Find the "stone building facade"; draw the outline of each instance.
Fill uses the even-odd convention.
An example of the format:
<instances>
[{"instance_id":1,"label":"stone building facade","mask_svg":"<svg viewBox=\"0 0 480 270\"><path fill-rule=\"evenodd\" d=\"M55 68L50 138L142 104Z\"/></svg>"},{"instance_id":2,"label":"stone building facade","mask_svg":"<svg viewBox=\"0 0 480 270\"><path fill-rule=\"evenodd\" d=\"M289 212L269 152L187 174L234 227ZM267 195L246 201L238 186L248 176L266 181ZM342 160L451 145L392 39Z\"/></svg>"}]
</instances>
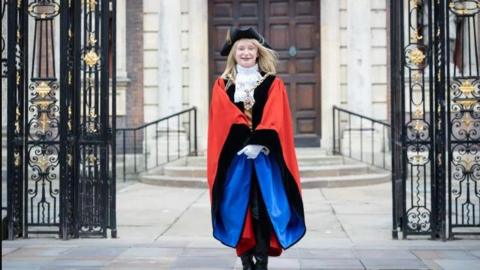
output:
<instances>
[{"instance_id":1,"label":"stone building facade","mask_svg":"<svg viewBox=\"0 0 480 270\"><path fill-rule=\"evenodd\" d=\"M198 107L199 149L204 151L206 147L206 134L208 119L209 93L213 68L212 60L213 40L222 34L212 23L223 19L214 14L240 9L248 14L251 7L261 7L263 12L282 12L282 10L307 10L315 6L318 20L315 32L319 37L316 61L318 81L318 95L313 95L319 116L315 123L319 125L316 129L321 147L329 150L332 146L332 106L336 105L381 120L388 120L387 57L387 0L301 0L269 1L247 0L216 1L210 0L145 0L141 1L127 0L118 0L118 54L119 94L117 99L124 111L117 112L126 126L136 126L193 106ZM242 24L242 15L236 14L229 22ZM272 33L274 25L264 26L264 32ZM254 15L261 19L263 13Z\"/></svg>"}]
</instances>

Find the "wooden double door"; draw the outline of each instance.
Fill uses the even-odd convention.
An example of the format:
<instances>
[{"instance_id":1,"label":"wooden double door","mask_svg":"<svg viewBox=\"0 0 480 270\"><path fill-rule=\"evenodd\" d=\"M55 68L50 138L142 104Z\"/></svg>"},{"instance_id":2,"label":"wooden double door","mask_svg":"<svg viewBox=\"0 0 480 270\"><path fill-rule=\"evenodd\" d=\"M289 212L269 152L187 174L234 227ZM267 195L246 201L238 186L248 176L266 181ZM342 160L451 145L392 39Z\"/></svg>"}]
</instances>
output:
<instances>
[{"instance_id":1,"label":"wooden double door","mask_svg":"<svg viewBox=\"0 0 480 270\"><path fill-rule=\"evenodd\" d=\"M297 146L319 146L321 131L320 106L321 102L320 79L320 9L318 0L209 0L209 70L211 84L225 69L226 57L220 56L220 51L225 41L227 31L231 26L242 27L253 27L263 34L271 47L279 53L279 61L278 74L285 82L289 97L295 134L295 142Z\"/></svg>"}]
</instances>

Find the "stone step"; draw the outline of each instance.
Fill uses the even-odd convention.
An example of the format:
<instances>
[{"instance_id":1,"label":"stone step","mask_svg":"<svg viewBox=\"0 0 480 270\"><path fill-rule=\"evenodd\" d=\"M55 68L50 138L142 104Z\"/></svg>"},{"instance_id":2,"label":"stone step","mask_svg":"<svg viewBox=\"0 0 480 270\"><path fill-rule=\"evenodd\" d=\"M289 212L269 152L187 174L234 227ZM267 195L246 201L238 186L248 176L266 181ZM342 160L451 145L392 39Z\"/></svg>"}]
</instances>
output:
<instances>
[{"instance_id":1,"label":"stone step","mask_svg":"<svg viewBox=\"0 0 480 270\"><path fill-rule=\"evenodd\" d=\"M350 159L346 159L345 157L341 156L330 156L318 154L316 155L312 155L304 156L306 155L297 156L297 159L299 166L305 165L306 166L332 165L337 164L350 164L354 162L354 161ZM207 161L205 156L198 156L196 157L189 157L183 158L179 160L172 164L179 166L206 166Z\"/></svg>"},{"instance_id":2,"label":"stone step","mask_svg":"<svg viewBox=\"0 0 480 270\"><path fill-rule=\"evenodd\" d=\"M345 187L364 186L383 183L390 181L390 172L378 172L376 173L370 173L353 175L341 176L317 177L301 177L302 187L306 189L317 188L334 188ZM155 174L149 174L140 176L140 182L148 184L162 186L177 187L200 188L207 188L207 179L204 177L184 177Z\"/></svg>"},{"instance_id":3,"label":"stone step","mask_svg":"<svg viewBox=\"0 0 480 270\"><path fill-rule=\"evenodd\" d=\"M375 172L363 174L350 175L329 177L322 177L302 178L302 187L307 189L310 188L331 188L346 187L365 186L383 183L391 181L391 174L386 171L381 172Z\"/></svg>"},{"instance_id":4,"label":"stone step","mask_svg":"<svg viewBox=\"0 0 480 270\"><path fill-rule=\"evenodd\" d=\"M175 177L158 174L149 174L145 175L140 175L140 182L153 185L164 186L175 187L196 188L207 188L207 178L203 177Z\"/></svg>"},{"instance_id":5,"label":"stone step","mask_svg":"<svg viewBox=\"0 0 480 270\"><path fill-rule=\"evenodd\" d=\"M336 176L369 173L369 167L364 164L334 164L336 165L314 166L300 166L299 168L301 177L315 177ZM184 166L166 165L163 170L163 174L167 176L177 177L206 177L206 166Z\"/></svg>"},{"instance_id":6,"label":"stone step","mask_svg":"<svg viewBox=\"0 0 480 270\"><path fill-rule=\"evenodd\" d=\"M321 155L325 156L328 154L327 151L321 148L315 147L297 147L299 148L295 148L297 156L310 156Z\"/></svg>"},{"instance_id":7,"label":"stone step","mask_svg":"<svg viewBox=\"0 0 480 270\"><path fill-rule=\"evenodd\" d=\"M297 150L299 166L302 184L303 188L326 188L371 185L390 181L390 172L375 168L363 163L341 156L328 156L325 151L319 151L318 148L310 149ZM147 184L176 187L207 188L206 171L206 156L197 156L195 157L186 157L167 164L163 167L157 168L139 176L140 181Z\"/></svg>"}]
</instances>

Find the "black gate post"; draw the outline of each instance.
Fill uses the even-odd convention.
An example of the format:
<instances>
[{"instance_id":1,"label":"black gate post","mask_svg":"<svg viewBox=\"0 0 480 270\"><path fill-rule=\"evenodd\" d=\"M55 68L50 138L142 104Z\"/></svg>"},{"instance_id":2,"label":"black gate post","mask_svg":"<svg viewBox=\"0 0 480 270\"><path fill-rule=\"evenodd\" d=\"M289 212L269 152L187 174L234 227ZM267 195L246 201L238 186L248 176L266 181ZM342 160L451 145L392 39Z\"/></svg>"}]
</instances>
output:
<instances>
[{"instance_id":1,"label":"black gate post","mask_svg":"<svg viewBox=\"0 0 480 270\"><path fill-rule=\"evenodd\" d=\"M7 187L8 191L7 206L8 238L12 240L15 238L21 229L21 223L19 209L21 206L22 200L18 201L17 194L19 192L18 181L22 181L17 178L18 170L16 165L21 165L18 163L20 153L14 151L16 148L13 143L15 139L16 126L14 125L18 123L16 120L17 100L17 88L16 90L17 82L16 78L17 73L16 62L17 26L17 6L15 1L8 1L7 6L7 21L8 25L7 29L7 51L8 55L7 60L7 105L7 164Z\"/></svg>"},{"instance_id":2,"label":"black gate post","mask_svg":"<svg viewBox=\"0 0 480 270\"><path fill-rule=\"evenodd\" d=\"M402 101L403 83L402 81L403 65L402 57L403 45L401 26L403 22L403 1L389 0L390 26L390 83L391 131L391 143L392 155L391 154L392 169L392 238L398 239L399 228L402 223L404 194L402 184L403 151L402 146L402 124L404 121L403 105Z\"/></svg>"},{"instance_id":3,"label":"black gate post","mask_svg":"<svg viewBox=\"0 0 480 270\"><path fill-rule=\"evenodd\" d=\"M111 147L111 175L110 180L111 182L109 192L110 203L109 212L110 212L109 223L111 231L111 237L116 239L117 235L116 212L116 136L116 76L116 0L111 0L111 8L110 12L111 20L110 30L111 32L111 47L109 48L111 51L111 60L112 66L111 71L112 73L111 78L111 82L112 86L111 89L112 93L111 98L112 109L111 124L111 128L109 140Z\"/></svg>"},{"instance_id":4,"label":"black gate post","mask_svg":"<svg viewBox=\"0 0 480 270\"><path fill-rule=\"evenodd\" d=\"M446 53L445 26L446 17L445 12L445 7L448 1L433 1L433 33L432 37L433 41L433 47L434 89L429 92L434 98L434 145L434 168L432 176L432 238L439 238L446 239L445 229L446 223L446 192L445 188L446 172L446 134L445 129L447 125L445 118L446 107L445 100L446 83L445 85L446 76L445 72L447 64L445 60Z\"/></svg>"}]
</instances>

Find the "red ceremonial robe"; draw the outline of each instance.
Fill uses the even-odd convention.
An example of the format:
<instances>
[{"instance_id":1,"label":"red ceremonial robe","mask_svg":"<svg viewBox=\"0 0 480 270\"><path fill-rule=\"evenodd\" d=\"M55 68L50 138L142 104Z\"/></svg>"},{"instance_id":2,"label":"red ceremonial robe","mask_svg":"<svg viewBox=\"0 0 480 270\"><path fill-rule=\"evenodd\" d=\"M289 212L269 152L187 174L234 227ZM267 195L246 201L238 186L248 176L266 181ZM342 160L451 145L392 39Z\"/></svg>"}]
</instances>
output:
<instances>
[{"instance_id":1,"label":"red ceremonial robe","mask_svg":"<svg viewBox=\"0 0 480 270\"><path fill-rule=\"evenodd\" d=\"M275 155L282 172L282 179L289 202L293 210L300 216L304 223L303 203L301 197L301 186L297 161L294 146L292 123L287 94L283 81L275 76L269 76L255 91L255 98L256 102L253 108L253 131L249 127L247 118L238 104L233 103L233 92L227 93L229 89L225 89L225 81L221 78L217 79L213 87L209 116L208 139L207 168L208 183L210 191L210 197L212 205L212 220L218 212L218 204L222 195L222 187L227 169L234 155L247 144L258 144L266 146L270 151L270 155ZM248 209L245 219L243 232L236 247L238 256L256 246L253 231L251 214ZM282 248L272 231L269 255L276 256L281 254Z\"/></svg>"}]
</instances>

